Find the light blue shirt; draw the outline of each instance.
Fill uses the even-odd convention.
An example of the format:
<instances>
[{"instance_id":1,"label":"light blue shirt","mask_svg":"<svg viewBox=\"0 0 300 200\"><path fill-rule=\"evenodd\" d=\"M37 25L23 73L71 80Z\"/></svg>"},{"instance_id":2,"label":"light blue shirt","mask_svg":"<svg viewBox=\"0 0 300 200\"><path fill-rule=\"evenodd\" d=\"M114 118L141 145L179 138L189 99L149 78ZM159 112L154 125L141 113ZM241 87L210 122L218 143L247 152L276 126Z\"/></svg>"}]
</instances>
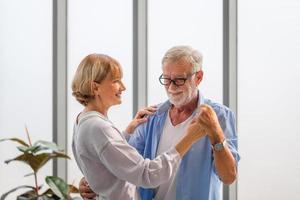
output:
<instances>
[{"instance_id":1,"label":"light blue shirt","mask_svg":"<svg viewBox=\"0 0 300 200\"><path fill-rule=\"evenodd\" d=\"M215 167L213 154L209 138L206 136L194 144L188 152L182 159L176 178L176 198L179 200L221 200L221 182L217 174ZM157 147L161 136L168 111L171 105L169 101L166 101L165 103L158 105L158 109L153 115L149 116L147 123L145 123L137 127L134 133L129 140L129 144L135 147L144 158L154 159L156 156ZM219 122L226 138L227 144L235 159L237 166L240 157L237 151L237 139L234 113L229 108L205 98L199 91L198 105L207 104L211 106L217 114ZM142 200L153 200L154 189L150 189L140 188L140 192ZM192 114L195 115L196 111Z\"/></svg>"}]
</instances>

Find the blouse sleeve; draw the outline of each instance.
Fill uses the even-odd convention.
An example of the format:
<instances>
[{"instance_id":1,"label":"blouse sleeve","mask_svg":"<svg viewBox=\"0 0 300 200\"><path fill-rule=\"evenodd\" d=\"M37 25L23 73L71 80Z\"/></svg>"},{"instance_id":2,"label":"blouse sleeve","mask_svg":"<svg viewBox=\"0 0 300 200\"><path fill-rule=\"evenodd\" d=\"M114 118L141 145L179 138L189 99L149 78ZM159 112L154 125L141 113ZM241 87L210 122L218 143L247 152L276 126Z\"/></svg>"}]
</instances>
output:
<instances>
[{"instance_id":1,"label":"blouse sleeve","mask_svg":"<svg viewBox=\"0 0 300 200\"><path fill-rule=\"evenodd\" d=\"M110 139L101 150L102 151L97 153L101 161L106 167L109 170L117 177L120 179L130 182L135 185L145 187L153 188L167 181L171 176L178 166L181 158L178 152L173 148L161 155L152 160L145 159L138 153L136 149L131 146L124 140L117 139L115 140ZM107 131L115 132L119 135L118 131L112 128L103 130L107 135ZM116 133L110 133L111 135Z\"/></svg>"}]
</instances>

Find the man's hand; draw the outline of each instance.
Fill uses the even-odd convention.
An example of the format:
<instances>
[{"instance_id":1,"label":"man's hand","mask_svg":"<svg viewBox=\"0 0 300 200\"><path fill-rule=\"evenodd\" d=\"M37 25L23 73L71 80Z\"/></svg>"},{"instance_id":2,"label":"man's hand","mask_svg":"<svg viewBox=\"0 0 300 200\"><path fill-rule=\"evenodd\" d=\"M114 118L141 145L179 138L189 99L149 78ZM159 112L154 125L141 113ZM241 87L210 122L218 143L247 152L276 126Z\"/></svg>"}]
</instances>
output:
<instances>
[{"instance_id":1,"label":"man's hand","mask_svg":"<svg viewBox=\"0 0 300 200\"><path fill-rule=\"evenodd\" d=\"M220 142L224 140L224 137L222 129L219 123L218 118L215 112L212 107L206 104L204 104L200 106L200 110L198 118L200 124L205 130L210 139L211 143L214 144L218 142Z\"/></svg>"},{"instance_id":2,"label":"man's hand","mask_svg":"<svg viewBox=\"0 0 300 200\"><path fill-rule=\"evenodd\" d=\"M92 191L87 182L85 178L83 177L80 181L79 186L79 190L81 197L85 200L95 200L97 195Z\"/></svg>"}]
</instances>

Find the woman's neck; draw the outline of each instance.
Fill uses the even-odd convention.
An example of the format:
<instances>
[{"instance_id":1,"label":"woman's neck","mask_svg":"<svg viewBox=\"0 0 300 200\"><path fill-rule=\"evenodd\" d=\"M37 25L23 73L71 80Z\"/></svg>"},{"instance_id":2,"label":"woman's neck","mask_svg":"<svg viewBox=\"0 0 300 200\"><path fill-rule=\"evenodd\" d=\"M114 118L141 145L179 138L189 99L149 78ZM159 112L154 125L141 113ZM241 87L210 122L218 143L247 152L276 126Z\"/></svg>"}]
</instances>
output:
<instances>
[{"instance_id":1,"label":"woman's neck","mask_svg":"<svg viewBox=\"0 0 300 200\"><path fill-rule=\"evenodd\" d=\"M103 104L99 104L98 102L98 104L95 102L90 102L85 108L83 112L96 111L101 113L102 114L106 117L107 117L108 107L104 106Z\"/></svg>"}]
</instances>

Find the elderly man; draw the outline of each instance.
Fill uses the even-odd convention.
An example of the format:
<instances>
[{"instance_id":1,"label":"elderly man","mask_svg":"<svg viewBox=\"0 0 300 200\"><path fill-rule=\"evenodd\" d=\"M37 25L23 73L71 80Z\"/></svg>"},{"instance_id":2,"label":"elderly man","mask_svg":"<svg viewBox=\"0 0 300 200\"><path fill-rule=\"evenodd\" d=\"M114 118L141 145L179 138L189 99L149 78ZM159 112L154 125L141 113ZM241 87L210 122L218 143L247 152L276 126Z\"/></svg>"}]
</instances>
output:
<instances>
[{"instance_id":1,"label":"elderly man","mask_svg":"<svg viewBox=\"0 0 300 200\"><path fill-rule=\"evenodd\" d=\"M188 46L175 46L167 51L162 60L162 74L159 79L160 83L165 87L169 100L163 103L158 105L156 113L148 117L148 121L138 127L130 138L129 143L137 149L140 154L147 158L152 159L166 151L175 144L183 135L187 126L196 114L196 108L202 105L200 112L204 113L202 120L202 124L206 132L206 136L193 145L193 146L182 160L178 168L171 179L157 188L151 189L140 188L141 200L172 200L177 199L181 200L185 199L192 200L217 200L221 199L220 187L222 182L226 184L230 184L235 181L237 173L237 164L239 160L239 156L237 150L237 140L234 114L226 107L222 105L205 98L197 89L203 79L202 62L202 55L196 50ZM86 188L81 180L81 186L83 193ZM82 194L84 198L93 195L91 194Z\"/></svg>"}]
</instances>

